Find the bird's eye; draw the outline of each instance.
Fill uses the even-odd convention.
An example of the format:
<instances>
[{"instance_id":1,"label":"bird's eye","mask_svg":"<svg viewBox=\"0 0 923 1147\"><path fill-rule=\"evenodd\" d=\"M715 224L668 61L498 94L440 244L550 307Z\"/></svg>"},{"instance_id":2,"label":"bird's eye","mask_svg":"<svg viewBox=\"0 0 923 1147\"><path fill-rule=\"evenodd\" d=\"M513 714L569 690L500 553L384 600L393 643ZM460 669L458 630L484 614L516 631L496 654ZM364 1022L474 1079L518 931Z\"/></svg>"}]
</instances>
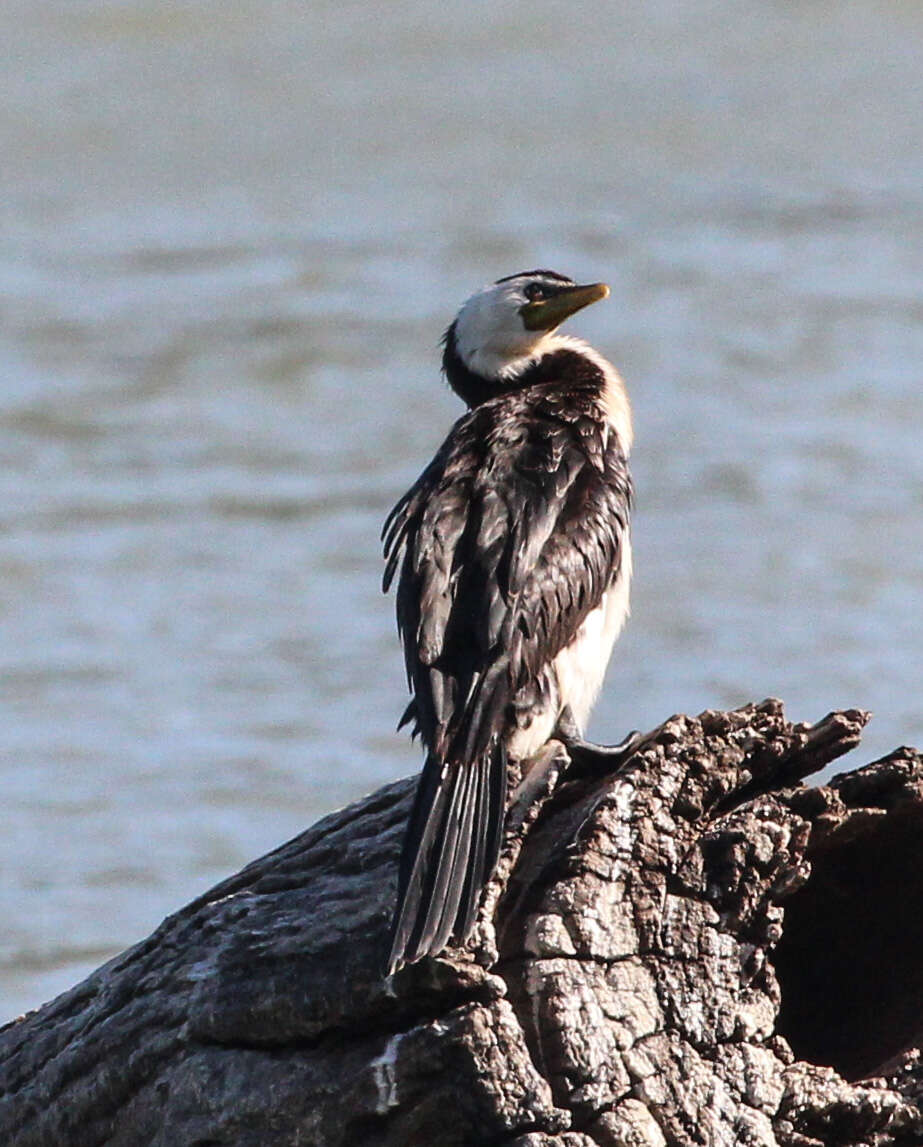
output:
<instances>
[{"instance_id":1,"label":"bird's eye","mask_svg":"<svg viewBox=\"0 0 923 1147\"><path fill-rule=\"evenodd\" d=\"M545 289L540 283L530 283L525 288L524 293L526 298L530 301L540 300L545 298Z\"/></svg>"}]
</instances>

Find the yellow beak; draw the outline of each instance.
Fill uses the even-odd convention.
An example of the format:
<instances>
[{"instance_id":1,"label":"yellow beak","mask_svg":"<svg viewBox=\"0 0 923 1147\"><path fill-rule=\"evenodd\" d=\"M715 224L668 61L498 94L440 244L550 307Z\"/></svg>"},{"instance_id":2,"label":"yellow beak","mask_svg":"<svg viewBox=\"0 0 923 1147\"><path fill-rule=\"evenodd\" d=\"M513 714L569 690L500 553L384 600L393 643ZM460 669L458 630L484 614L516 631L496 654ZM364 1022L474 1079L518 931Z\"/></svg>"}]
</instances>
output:
<instances>
[{"instance_id":1,"label":"yellow beak","mask_svg":"<svg viewBox=\"0 0 923 1147\"><path fill-rule=\"evenodd\" d=\"M590 304L608 297L610 290L605 283L586 284L566 288L547 299L537 300L525 304L519 309L525 328L530 331L551 330L559 325L574 313Z\"/></svg>"}]
</instances>

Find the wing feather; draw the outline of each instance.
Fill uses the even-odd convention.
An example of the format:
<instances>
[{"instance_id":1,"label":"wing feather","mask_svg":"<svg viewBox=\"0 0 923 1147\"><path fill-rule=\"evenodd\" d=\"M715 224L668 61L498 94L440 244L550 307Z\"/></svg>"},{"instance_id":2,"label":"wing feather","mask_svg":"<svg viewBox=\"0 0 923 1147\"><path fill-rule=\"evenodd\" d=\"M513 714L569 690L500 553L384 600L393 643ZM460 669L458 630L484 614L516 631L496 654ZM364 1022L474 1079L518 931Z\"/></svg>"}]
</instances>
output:
<instances>
[{"instance_id":1,"label":"wing feather","mask_svg":"<svg viewBox=\"0 0 923 1147\"><path fill-rule=\"evenodd\" d=\"M408 676L416 702L415 716L425 743L434 752L463 760L484 752L491 738L502 734L509 704L575 636L585 617L598 606L618 571L629 520L631 488L625 455L603 422L578 411L571 416L556 403L552 410L521 394L483 404L458 421L434 461L395 507L385 524L386 584L400 571L397 610Z\"/></svg>"}]
</instances>

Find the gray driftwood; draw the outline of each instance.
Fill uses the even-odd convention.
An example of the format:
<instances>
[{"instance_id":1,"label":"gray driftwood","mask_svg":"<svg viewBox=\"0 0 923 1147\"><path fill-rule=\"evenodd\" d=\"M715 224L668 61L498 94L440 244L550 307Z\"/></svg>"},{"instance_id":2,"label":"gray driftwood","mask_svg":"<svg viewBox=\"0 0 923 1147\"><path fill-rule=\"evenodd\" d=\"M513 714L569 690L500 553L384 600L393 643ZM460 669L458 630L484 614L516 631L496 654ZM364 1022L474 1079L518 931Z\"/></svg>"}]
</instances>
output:
<instances>
[{"instance_id":1,"label":"gray driftwood","mask_svg":"<svg viewBox=\"0 0 923 1147\"><path fill-rule=\"evenodd\" d=\"M803 787L802 779L857 744L866 714L835 712L815 726L788 724L777 701L736 710L669 719L616 775L557 775L564 756L552 747L520 791L503 860L470 950L410 967L386 983L381 976L400 839L413 782L395 783L323 821L166 920L155 933L52 1003L0 1030L0 1143L14 1147L159 1147L514 1144L518 1147L644 1147L697 1144L856 1147L923 1143L923 1066L923 759L906 749L819 788Z\"/></svg>"}]
</instances>

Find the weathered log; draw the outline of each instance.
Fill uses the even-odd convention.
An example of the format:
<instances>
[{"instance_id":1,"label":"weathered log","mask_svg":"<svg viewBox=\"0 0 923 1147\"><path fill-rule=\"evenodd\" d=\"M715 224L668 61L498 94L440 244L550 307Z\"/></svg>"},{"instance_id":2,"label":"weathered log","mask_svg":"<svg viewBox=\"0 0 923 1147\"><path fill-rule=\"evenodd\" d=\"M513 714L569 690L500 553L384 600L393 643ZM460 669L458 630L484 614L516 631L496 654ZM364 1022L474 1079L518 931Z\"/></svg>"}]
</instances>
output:
<instances>
[{"instance_id":1,"label":"weathered log","mask_svg":"<svg viewBox=\"0 0 923 1147\"><path fill-rule=\"evenodd\" d=\"M400 838L414 782L400 781L329 817L167 919L150 938L109 962L78 987L0 1031L0 1142L18 1147L158 1147L515 1144L519 1147L643 1147L698 1144L857 1147L923 1143L923 758L906 749L815 789L799 781L857 744L866 714L835 712L815 726L789 724L776 701L741 709L669 719L614 776L561 773L567 757L554 745L523 782L500 865L469 947L381 978Z\"/></svg>"}]
</instances>

